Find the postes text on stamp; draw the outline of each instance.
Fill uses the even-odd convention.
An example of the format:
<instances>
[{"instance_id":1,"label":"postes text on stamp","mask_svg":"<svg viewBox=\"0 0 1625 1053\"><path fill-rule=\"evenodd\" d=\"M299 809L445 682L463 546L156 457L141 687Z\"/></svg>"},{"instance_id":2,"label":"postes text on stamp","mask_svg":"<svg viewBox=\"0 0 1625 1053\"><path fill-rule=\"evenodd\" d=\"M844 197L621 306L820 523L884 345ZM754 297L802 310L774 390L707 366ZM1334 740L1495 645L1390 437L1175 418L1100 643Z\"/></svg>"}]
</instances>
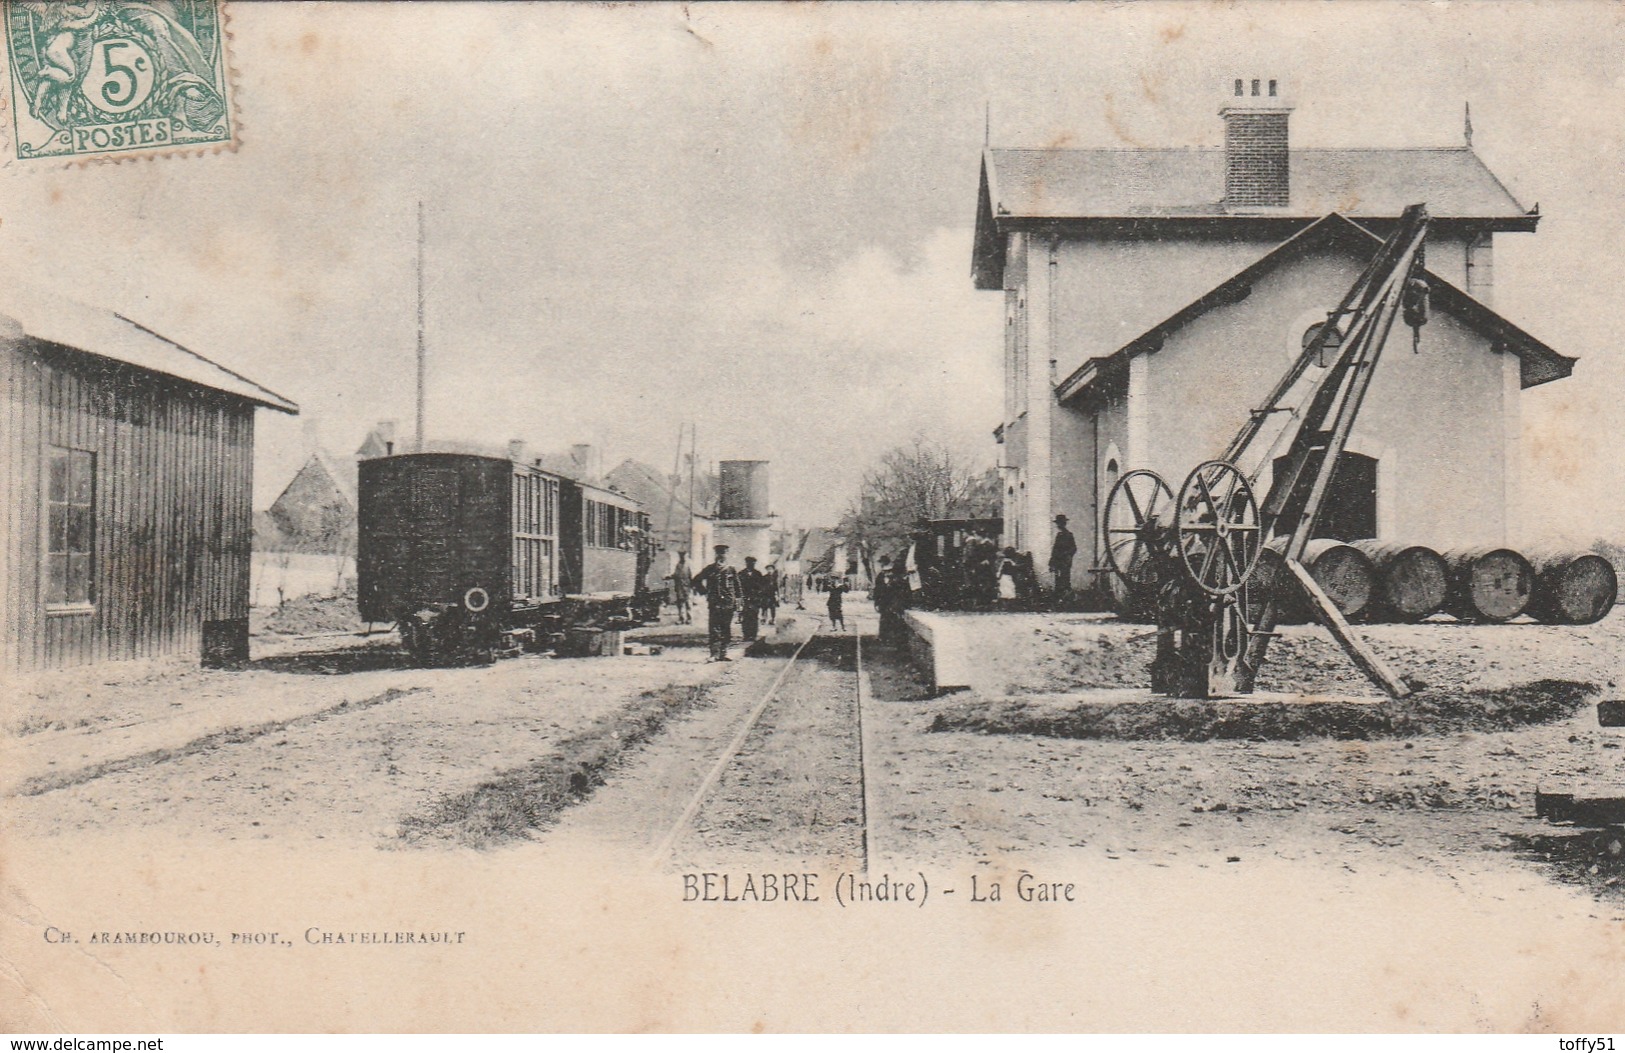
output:
<instances>
[{"instance_id":1,"label":"postes text on stamp","mask_svg":"<svg viewBox=\"0 0 1625 1053\"><path fill-rule=\"evenodd\" d=\"M4 4L7 76L15 157L20 160L58 159L159 152L232 143L235 131L220 0L86 0L82 2L20 2Z\"/></svg>"}]
</instances>

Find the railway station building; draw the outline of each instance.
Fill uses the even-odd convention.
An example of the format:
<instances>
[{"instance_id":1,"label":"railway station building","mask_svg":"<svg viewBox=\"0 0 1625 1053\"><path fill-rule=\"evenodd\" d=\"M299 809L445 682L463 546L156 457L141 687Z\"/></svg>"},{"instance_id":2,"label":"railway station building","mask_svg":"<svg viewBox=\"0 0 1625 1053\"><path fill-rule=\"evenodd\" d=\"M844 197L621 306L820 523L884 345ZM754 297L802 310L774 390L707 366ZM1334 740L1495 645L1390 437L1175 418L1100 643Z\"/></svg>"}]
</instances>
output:
<instances>
[{"instance_id":1,"label":"railway station building","mask_svg":"<svg viewBox=\"0 0 1625 1053\"><path fill-rule=\"evenodd\" d=\"M1291 107L1278 81L1248 78L1224 84L1222 149L987 149L982 159L972 266L975 287L1004 293L1004 409L998 429L1006 542L1046 560L1056 514L1066 514L1081 551L1073 566L1073 589L1090 589L1102 550L1097 528L1107 496L1121 474L1140 467L1158 471L1175 490L1198 463L1217 456L1303 350L1411 204L1425 203L1433 220L1425 254L1433 309L1413 355L1411 329L1392 330L1319 528L1326 537L1378 537L1440 547L1505 543L1516 538L1522 390L1569 376L1575 363L1494 311L1494 236L1536 230L1540 214L1519 203L1472 149L1470 129L1461 145L1432 149L1292 149L1287 131ZM1268 469L1256 489L1268 490Z\"/></svg>"},{"instance_id":2,"label":"railway station building","mask_svg":"<svg viewBox=\"0 0 1625 1053\"><path fill-rule=\"evenodd\" d=\"M0 671L27 672L114 660L188 654L225 661L247 657L252 525L251 499L255 410L263 408L293 414L299 409L289 400L123 316L8 283L0 293L0 627Z\"/></svg>"}]
</instances>

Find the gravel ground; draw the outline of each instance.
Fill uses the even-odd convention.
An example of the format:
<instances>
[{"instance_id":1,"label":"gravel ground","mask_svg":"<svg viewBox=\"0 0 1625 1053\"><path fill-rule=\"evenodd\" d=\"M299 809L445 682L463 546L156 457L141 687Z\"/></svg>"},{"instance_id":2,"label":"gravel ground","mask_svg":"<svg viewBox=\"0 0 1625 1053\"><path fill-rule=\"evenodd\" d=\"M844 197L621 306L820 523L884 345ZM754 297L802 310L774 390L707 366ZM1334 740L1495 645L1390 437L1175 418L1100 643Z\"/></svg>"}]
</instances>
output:
<instances>
[{"instance_id":1,"label":"gravel ground","mask_svg":"<svg viewBox=\"0 0 1625 1053\"><path fill-rule=\"evenodd\" d=\"M1398 736L1299 726L1289 735L1191 717L1192 703L1173 703L1174 723L1142 710L1128 733L1074 738L1089 720L1061 688L1142 681L1149 651L1138 629L1079 616L988 618L978 644L996 690L932 698L902 655L868 646L871 839L876 856L952 866L1048 854L1201 868L1313 860L1342 866L1511 874L1580 885L1615 902L1625 878L1618 854L1590 832L1552 827L1532 819L1534 787L1625 780L1619 734L1599 729L1580 683L1617 695L1625 620L1618 614L1596 627L1389 625L1365 630L1397 665L1437 684L1421 693L1430 709ZM813 614L791 612L758 655L723 666L704 664L703 627L654 626L639 637L665 647L661 656L566 660L530 656L476 669L411 669L388 638L256 639L257 661L239 672L124 665L33 680L4 700L8 747L29 780L5 805L13 832L29 837L147 830L191 838L419 848L446 844L487 848L537 838L558 847L588 839L652 853L798 644L819 625ZM677 843L668 862L690 864L754 858L846 862L860 851L851 638L814 640ZM1347 663L1315 629L1293 629L1274 652L1268 689L1348 690ZM873 613L858 599L849 614L860 631L873 633Z\"/></svg>"},{"instance_id":2,"label":"gravel ground","mask_svg":"<svg viewBox=\"0 0 1625 1053\"><path fill-rule=\"evenodd\" d=\"M944 862L1063 852L1180 865L1223 867L1281 860L1339 860L1349 869L1418 867L1458 874L1511 870L1584 887L1620 905L1625 870L1617 840L1534 820L1533 791L1582 781L1625 787L1625 735L1597 726L1594 707L1568 696L1567 716L1506 730L1473 730L1473 724L1363 742L1312 734L1277 742L1258 735L1198 742L1179 741L1151 718L1129 741L1050 734L1081 707L1055 692L1064 670L1101 670L1100 654L1144 677L1143 663L1117 642L1131 631L1076 619L1031 617L1028 624L1000 627L1001 686L1029 685L1049 694L925 698L926 686L899 656L876 656L874 721L884 748L885 832L895 855ZM1464 627L1440 625L1388 627L1382 642L1398 661L1402 636L1428 644L1417 660L1433 670L1451 669L1468 684L1506 688L1555 673L1588 680L1615 694L1625 619L1619 614L1588 630L1547 630L1537 626ZM1275 672L1274 689L1327 690L1338 671L1311 664ZM1302 631L1274 654L1276 660L1332 647ZM1070 649L1053 649L1057 637L1071 641ZM1008 720L1012 713L1049 719ZM1544 646L1524 634L1545 633Z\"/></svg>"},{"instance_id":3,"label":"gravel ground","mask_svg":"<svg viewBox=\"0 0 1625 1053\"><path fill-rule=\"evenodd\" d=\"M8 756L35 773L5 805L11 835L30 837L157 828L181 838L310 841L399 845L404 819L415 842L487 843L478 821L456 831L456 804L474 810L470 793L530 777L555 803L531 810L532 827L549 823L565 802L550 787L560 772L593 781L606 763L606 744L652 734L668 716L704 701L701 689L713 677L696 648L660 656L561 660L533 655L476 668L415 670L389 642L316 640L267 656L238 671L174 670L124 665L36 679L7 702Z\"/></svg>"},{"instance_id":4,"label":"gravel ground","mask_svg":"<svg viewBox=\"0 0 1625 1053\"><path fill-rule=\"evenodd\" d=\"M1440 620L1411 625L1359 625L1358 631L1395 672L1421 687L1451 690L1506 687L1544 678L1590 681L1609 691L1625 681L1625 607L1618 607L1610 617L1593 626L1549 626L1526 622L1498 625L1469 625ZM1105 616L1028 614L978 618L970 638L977 693L986 695L1048 693L1091 687L1115 687L1150 683L1147 671L1155 648L1154 633L1145 626L1120 623ZM1368 695L1378 692L1319 626L1286 626L1271 647L1257 687L1260 691Z\"/></svg>"}]
</instances>

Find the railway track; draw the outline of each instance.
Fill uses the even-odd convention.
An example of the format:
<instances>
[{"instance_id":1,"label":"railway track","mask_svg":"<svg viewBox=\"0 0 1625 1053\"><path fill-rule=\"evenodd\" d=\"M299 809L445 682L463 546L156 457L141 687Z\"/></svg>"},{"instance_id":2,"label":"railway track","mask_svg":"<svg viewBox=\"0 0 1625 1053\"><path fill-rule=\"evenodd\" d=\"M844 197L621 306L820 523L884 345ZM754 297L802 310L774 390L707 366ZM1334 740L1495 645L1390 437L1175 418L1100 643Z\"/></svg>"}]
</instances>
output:
<instances>
[{"instance_id":1,"label":"railway track","mask_svg":"<svg viewBox=\"0 0 1625 1053\"><path fill-rule=\"evenodd\" d=\"M783 796L770 795L777 810L770 818L781 834L802 838L801 847L818 837L854 840L844 851L856 853L865 872L879 853L872 813L873 780L869 771L873 753L863 713L869 700L860 629L825 632L826 622L820 618L816 629L786 658L763 693L746 713L650 856L650 865L663 866L683 844L702 832L702 820L725 821L756 798L749 795L757 785L774 783L801 793L801 801L789 804ZM784 825L798 826L794 813L798 806L811 810L801 829L782 830ZM769 818L758 814L748 818L759 823Z\"/></svg>"}]
</instances>

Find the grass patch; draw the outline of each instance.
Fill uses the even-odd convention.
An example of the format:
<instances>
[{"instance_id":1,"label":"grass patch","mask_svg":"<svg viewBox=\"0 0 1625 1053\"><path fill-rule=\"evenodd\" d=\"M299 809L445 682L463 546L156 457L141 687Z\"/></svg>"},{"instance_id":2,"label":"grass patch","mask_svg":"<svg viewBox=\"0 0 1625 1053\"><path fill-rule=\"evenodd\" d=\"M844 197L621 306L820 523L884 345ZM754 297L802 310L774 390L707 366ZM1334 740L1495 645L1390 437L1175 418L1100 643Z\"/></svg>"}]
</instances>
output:
<instances>
[{"instance_id":1,"label":"grass patch","mask_svg":"<svg viewBox=\"0 0 1625 1053\"><path fill-rule=\"evenodd\" d=\"M1192 741L1251 739L1291 741L1320 738L1351 740L1405 738L1473 731L1490 732L1555 722L1573 717L1598 690L1595 684L1563 680L1542 680L1503 689L1480 689L1462 692L1423 691L1401 700L1390 699L1376 705L1255 703L1169 699L1145 703L1060 706L1014 699L969 701L950 706L936 716L929 730L1033 735L1083 739L1150 739Z\"/></svg>"},{"instance_id":2,"label":"grass patch","mask_svg":"<svg viewBox=\"0 0 1625 1053\"><path fill-rule=\"evenodd\" d=\"M397 837L407 845L438 841L481 849L494 847L515 839L528 837L552 824L565 809L587 798L604 780L607 773L625 752L651 739L671 720L704 703L707 697L707 687L673 685L644 692L624 708L598 718L584 731L562 742L554 752L528 765L504 772L466 792L444 798L423 813L401 820Z\"/></svg>"}]
</instances>

